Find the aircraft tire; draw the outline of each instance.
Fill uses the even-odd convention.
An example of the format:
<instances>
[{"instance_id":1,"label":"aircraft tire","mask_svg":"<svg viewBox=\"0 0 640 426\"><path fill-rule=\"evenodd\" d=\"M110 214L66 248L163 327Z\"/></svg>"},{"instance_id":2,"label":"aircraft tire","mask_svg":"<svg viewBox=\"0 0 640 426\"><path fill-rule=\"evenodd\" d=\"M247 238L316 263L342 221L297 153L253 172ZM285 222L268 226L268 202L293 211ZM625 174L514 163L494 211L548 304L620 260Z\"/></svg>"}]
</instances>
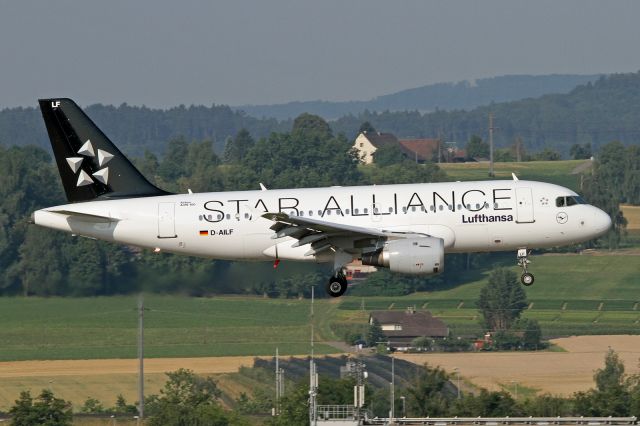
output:
<instances>
[{"instance_id":1,"label":"aircraft tire","mask_svg":"<svg viewBox=\"0 0 640 426\"><path fill-rule=\"evenodd\" d=\"M534 284L535 279L533 274L526 272L522 274L521 279L522 284L526 286L530 286Z\"/></svg>"},{"instance_id":2,"label":"aircraft tire","mask_svg":"<svg viewBox=\"0 0 640 426\"><path fill-rule=\"evenodd\" d=\"M348 286L347 281L345 277L331 277L327 283L325 287L327 293L332 297L339 297L343 295L346 291Z\"/></svg>"}]
</instances>

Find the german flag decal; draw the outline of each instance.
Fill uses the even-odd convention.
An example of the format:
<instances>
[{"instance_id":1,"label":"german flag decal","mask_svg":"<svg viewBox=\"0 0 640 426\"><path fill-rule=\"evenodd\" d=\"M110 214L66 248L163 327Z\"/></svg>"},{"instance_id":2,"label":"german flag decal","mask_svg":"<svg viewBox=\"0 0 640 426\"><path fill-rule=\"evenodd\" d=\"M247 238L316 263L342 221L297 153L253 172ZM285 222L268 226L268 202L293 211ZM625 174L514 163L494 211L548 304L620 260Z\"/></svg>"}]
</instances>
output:
<instances>
[{"instance_id":1,"label":"german flag decal","mask_svg":"<svg viewBox=\"0 0 640 426\"><path fill-rule=\"evenodd\" d=\"M206 230L200 230L199 233L200 236L206 236L210 233Z\"/></svg>"}]
</instances>

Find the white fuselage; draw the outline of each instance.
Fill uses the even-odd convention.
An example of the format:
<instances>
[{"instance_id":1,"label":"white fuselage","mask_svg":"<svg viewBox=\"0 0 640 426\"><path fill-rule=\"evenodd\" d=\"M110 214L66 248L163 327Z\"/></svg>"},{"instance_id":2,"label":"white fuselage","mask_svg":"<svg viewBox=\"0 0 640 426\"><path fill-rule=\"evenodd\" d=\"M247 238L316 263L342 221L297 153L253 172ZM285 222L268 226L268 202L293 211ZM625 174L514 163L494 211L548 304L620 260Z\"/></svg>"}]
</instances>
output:
<instances>
[{"instance_id":1,"label":"white fuselage","mask_svg":"<svg viewBox=\"0 0 640 426\"><path fill-rule=\"evenodd\" d=\"M34 222L39 225L99 239L183 254L230 260L268 260L276 258L309 261L330 261L328 257L308 256L309 246L291 247L296 240L289 237L274 239L273 222L260 216L266 212L279 212L329 222L390 231L426 234L443 239L446 252L478 252L561 246L592 239L608 231L611 223L609 216L598 208L584 204L557 207L557 197L578 196L573 191L559 186L540 182L499 180L489 181L295 189L187 194L86 202L47 208L34 213ZM95 220L94 216L107 217L113 220Z\"/></svg>"}]
</instances>

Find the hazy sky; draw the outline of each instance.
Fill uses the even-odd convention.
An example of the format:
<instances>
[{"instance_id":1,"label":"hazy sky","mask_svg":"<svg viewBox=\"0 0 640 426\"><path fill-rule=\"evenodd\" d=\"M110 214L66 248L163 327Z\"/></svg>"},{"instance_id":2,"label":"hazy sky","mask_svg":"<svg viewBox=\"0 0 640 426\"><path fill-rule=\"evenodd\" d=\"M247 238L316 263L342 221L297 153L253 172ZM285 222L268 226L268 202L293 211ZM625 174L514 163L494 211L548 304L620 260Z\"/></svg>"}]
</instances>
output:
<instances>
[{"instance_id":1,"label":"hazy sky","mask_svg":"<svg viewBox=\"0 0 640 426\"><path fill-rule=\"evenodd\" d=\"M296 100L342 100L363 99L421 85L517 73L522 74L625 72L640 70L640 1L543 0L509 1L407 0L241 0L219 1L133 0L41 0L0 1L0 107L35 105L38 97L61 96L72 97L84 105L96 102L164 107L180 104L219 104L272 103Z\"/></svg>"}]
</instances>

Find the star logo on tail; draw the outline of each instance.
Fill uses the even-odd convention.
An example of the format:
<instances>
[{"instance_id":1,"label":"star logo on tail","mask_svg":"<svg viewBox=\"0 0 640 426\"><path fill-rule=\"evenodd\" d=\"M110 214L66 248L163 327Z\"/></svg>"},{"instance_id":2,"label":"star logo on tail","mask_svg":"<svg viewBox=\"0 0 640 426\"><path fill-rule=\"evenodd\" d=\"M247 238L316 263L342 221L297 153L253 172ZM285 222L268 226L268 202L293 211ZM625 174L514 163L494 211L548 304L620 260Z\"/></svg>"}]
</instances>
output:
<instances>
[{"instance_id":1,"label":"star logo on tail","mask_svg":"<svg viewBox=\"0 0 640 426\"><path fill-rule=\"evenodd\" d=\"M115 157L114 155L102 149L97 149L97 154L89 138L76 153L81 156L65 158L68 164L74 174L78 173L78 178L76 186L80 187L93 184L96 181L106 185L108 184L109 174L109 168L104 166ZM85 157L94 158L97 156L98 166L102 168L90 175L80 168Z\"/></svg>"}]
</instances>

